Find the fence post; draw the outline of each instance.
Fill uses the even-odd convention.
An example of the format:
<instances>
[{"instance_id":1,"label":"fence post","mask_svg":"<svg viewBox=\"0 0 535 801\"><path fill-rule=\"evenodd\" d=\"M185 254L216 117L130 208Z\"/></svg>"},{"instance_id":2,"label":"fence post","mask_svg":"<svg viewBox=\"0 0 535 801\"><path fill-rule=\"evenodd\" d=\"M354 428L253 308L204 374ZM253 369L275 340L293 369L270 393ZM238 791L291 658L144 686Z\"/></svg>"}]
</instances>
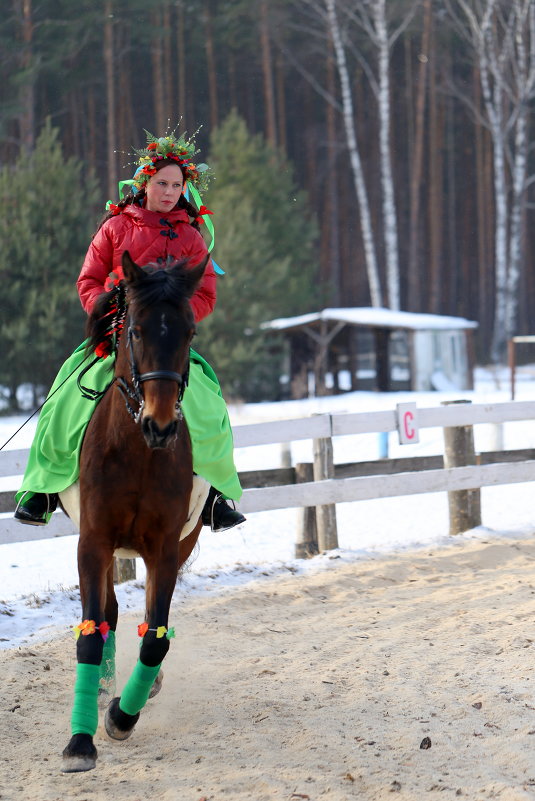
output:
<instances>
[{"instance_id":1,"label":"fence post","mask_svg":"<svg viewBox=\"0 0 535 801\"><path fill-rule=\"evenodd\" d=\"M281 463L281 467L286 468L292 468L292 463L291 444L288 442L285 443L281 443L280 448Z\"/></svg>"},{"instance_id":2,"label":"fence post","mask_svg":"<svg viewBox=\"0 0 535 801\"><path fill-rule=\"evenodd\" d=\"M450 526L449 531L450 535L458 534L481 525L481 498L480 488L471 490L458 490L448 492L449 518ZM444 468L450 468L476 464L474 445L473 426L444 427ZM440 405L449 405L472 402L468 400L459 400L457 401L445 401Z\"/></svg>"},{"instance_id":3,"label":"fence post","mask_svg":"<svg viewBox=\"0 0 535 801\"><path fill-rule=\"evenodd\" d=\"M117 584L132 580L136 578L136 564L135 559L125 558L127 559L119 558L114 558L114 583Z\"/></svg>"},{"instance_id":4,"label":"fence post","mask_svg":"<svg viewBox=\"0 0 535 801\"><path fill-rule=\"evenodd\" d=\"M315 507L304 507L299 510L298 526L295 547L295 558L309 558L319 553L316 519L316 511ZM314 480L312 463L299 463L295 465L296 481L298 483L312 482Z\"/></svg>"},{"instance_id":5,"label":"fence post","mask_svg":"<svg viewBox=\"0 0 535 801\"><path fill-rule=\"evenodd\" d=\"M316 520L318 535L318 546L320 551L332 550L338 548L336 509L334 504L316 506ZM334 478L333 446L331 438L313 439L314 466L313 471L314 481L319 481Z\"/></svg>"}]
</instances>

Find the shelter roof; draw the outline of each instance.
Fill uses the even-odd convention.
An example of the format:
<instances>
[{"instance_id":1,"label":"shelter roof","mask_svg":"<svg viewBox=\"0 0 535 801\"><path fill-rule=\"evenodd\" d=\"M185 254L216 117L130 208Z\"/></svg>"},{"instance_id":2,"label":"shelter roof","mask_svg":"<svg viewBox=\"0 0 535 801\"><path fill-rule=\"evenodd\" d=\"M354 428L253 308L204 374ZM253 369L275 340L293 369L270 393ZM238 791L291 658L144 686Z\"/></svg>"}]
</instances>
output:
<instances>
[{"instance_id":1,"label":"shelter roof","mask_svg":"<svg viewBox=\"0 0 535 801\"><path fill-rule=\"evenodd\" d=\"M321 322L340 322L354 326L411 330L460 330L477 328L479 323L459 317L391 310L386 308L366 307L350 307L346 308L328 308L318 312L293 317L273 319L262 324L262 329L283 330L305 328Z\"/></svg>"}]
</instances>

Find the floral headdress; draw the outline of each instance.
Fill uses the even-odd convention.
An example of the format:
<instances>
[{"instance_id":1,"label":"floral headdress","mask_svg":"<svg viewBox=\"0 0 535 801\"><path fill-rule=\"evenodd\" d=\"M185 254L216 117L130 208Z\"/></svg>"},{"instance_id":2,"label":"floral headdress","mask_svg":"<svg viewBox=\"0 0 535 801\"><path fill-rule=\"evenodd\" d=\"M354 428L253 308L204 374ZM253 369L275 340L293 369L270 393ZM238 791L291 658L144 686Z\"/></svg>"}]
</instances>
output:
<instances>
[{"instance_id":1,"label":"floral headdress","mask_svg":"<svg viewBox=\"0 0 535 801\"><path fill-rule=\"evenodd\" d=\"M147 138L147 146L142 149L134 149L134 153L138 158L138 168L133 179L133 184L138 190L142 189L148 180L157 172L156 165L159 160L170 159L183 168L185 180L201 194L206 189L212 172L206 163L195 164L193 160L198 151L195 146L194 137L186 138L186 134L181 135L177 138L173 132L161 137L157 137L145 130Z\"/></svg>"},{"instance_id":2,"label":"floral headdress","mask_svg":"<svg viewBox=\"0 0 535 801\"><path fill-rule=\"evenodd\" d=\"M142 149L133 149L133 153L137 158L137 168L132 179L119 181L118 188L121 201L130 190L135 193L144 188L146 184L157 171L157 163L161 160L170 160L175 162L183 168L186 199L193 199L198 211L196 219L200 223L205 223L211 240L208 246L208 253L213 250L215 239L215 233L213 224L208 215L212 215L211 211L202 204L201 193L207 189L212 173L211 167L204 163L195 164L193 160L199 151L195 145L195 134L188 138L185 133L177 137L174 130L162 137L156 137L144 128L148 144ZM122 206L113 204L109 199L105 208L114 215L122 212ZM217 274L224 274L224 272L212 258L212 263Z\"/></svg>"}]
</instances>

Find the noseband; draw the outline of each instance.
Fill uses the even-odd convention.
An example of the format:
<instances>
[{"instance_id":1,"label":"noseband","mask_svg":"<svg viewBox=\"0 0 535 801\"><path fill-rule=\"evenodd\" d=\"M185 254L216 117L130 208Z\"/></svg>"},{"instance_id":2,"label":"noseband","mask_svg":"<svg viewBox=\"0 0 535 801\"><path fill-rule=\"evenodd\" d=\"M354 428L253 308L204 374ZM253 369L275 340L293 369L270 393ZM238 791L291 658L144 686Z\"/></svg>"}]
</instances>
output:
<instances>
[{"instance_id":1,"label":"noseband","mask_svg":"<svg viewBox=\"0 0 535 801\"><path fill-rule=\"evenodd\" d=\"M116 378L118 388L124 398L127 410L136 423L140 421L145 403L142 386L145 381L162 379L176 382L178 386L178 395L174 406L177 412L181 417L181 404L189 377L189 356L184 372L180 374L173 371L161 370L150 371L140 374L136 364L133 347L133 328L130 324L127 333L127 348L129 355L132 388L122 376ZM139 408L136 412L132 407L130 400L135 402Z\"/></svg>"}]
</instances>

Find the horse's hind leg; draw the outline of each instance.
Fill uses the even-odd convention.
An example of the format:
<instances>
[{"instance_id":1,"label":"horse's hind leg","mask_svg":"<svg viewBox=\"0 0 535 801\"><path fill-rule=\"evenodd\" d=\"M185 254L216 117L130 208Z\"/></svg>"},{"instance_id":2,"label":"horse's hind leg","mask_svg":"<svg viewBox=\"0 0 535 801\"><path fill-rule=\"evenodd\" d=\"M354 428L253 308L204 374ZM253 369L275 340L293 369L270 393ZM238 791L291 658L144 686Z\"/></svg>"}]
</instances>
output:
<instances>
[{"instance_id":1,"label":"horse's hind leg","mask_svg":"<svg viewBox=\"0 0 535 801\"><path fill-rule=\"evenodd\" d=\"M113 562L109 567L106 579L107 583L105 615L105 619L110 627L107 639L104 643L102 660L100 667L100 676L98 698L99 708L105 709L115 694L116 688L116 668L115 664L116 644L116 631L118 615L118 606L113 581Z\"/></svg>"},{"instance_id":2,"label":"horse's hind leg","mask_svg":"<svg viewBox=\"0 0 535 801\"><path fill-rule=\"evenodd\" d=\"M174 558L167 554L164 564L153 566L147 565L146 593L147 597L147 608L146 621L149 629L144 633L138 661L126 685L120 698L113 699L106 713L105 724L108 735L115 739L126 739L131 733L139 717L139 713L146 703L160 671L161 664L169 649L169 633L167 629L169 614L169 609L178 571L178 554L174 554Z\"/></svg>"},{"instance_id":3,"label":"horse's hind leg","mask_svg":"<svg viewBox=\"0 0 535 801\"><path fill-rule=\"evenodd\" d=\"M78 559L83 625L77 640L77 674L74 693L74 704L71 719L71 727L72 737L63 752L62 772L76 772L90 770L96 766L97 752L92 740L98 726L98 694L100 679L100 667L102 660L106 629L104 614L106 603L106 575L112 560L112 552L97 546L98 539L81 535L78 550Z\"/></svg>"}]
</instances>

